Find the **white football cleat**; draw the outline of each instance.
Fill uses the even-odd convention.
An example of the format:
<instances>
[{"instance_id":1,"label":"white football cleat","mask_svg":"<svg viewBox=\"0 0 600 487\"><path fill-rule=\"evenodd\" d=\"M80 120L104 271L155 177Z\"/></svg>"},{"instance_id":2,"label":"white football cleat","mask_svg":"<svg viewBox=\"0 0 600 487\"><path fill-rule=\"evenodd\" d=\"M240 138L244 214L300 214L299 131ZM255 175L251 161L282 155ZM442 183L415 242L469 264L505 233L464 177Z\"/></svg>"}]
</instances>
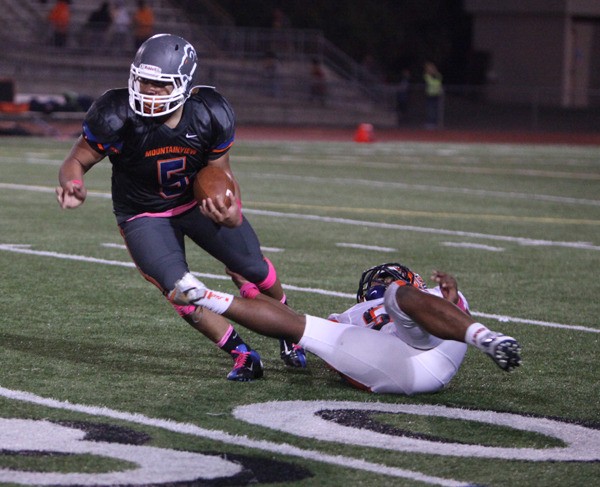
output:
<instances>
[{"instance_id":1,"label":"white football cleat","mask_svg":"<svg viewBox=\"0 0 600 487\"><path fill-rule=\"evenodd\" d=\"M482 341L482 348L502 370L509 372L520 366L522 361L521 356L521 346L514 338L500 334L496 334Z\"/></svg>"}]
</instances>

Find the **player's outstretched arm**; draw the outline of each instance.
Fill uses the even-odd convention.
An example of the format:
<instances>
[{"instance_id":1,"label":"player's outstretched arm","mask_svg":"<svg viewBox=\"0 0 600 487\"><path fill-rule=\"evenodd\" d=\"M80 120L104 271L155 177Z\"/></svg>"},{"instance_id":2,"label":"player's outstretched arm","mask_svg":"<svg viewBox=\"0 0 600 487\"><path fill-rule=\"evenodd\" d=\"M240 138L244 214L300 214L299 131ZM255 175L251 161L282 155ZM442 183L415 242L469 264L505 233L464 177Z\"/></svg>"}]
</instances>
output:
<instances>
[{"instance_id":1,"label":"player's outstretched arm","mask_svg":"<svg viewBox=\"0 0 600 487\"><path fill-rule=\"evenodd\" d=\"M59 185L56 190L57 201L62 209L66 209L75 208L81 205L86 199L87 193L83 180L83 176L91 167L102 159L103 155L92 149L81 136L74 145L62 164L59 170Z\"/></svg>"}]
</instances>

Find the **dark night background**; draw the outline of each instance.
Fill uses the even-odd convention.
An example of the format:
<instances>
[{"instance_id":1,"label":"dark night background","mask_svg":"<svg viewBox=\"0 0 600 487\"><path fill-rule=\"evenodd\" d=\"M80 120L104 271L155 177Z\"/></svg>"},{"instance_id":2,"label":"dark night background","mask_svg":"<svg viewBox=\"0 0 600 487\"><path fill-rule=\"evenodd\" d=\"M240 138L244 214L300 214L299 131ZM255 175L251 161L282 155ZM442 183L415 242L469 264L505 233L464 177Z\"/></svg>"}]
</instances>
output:
<instances>
[{"instance_id":1,"label":"dark night background","mask_svg":"<svg viewBox=\"0 0 600 487\"><path fill-rule=\"evenodd\" d=\"M234 17L238 26L267 28L273 26L273 10L278 8L285 13L292 28L320 29L326 38L358 62L364 62L370 55L381 73L382 79L389 82L397 82L403 68L409 68L415 73L421 71L423 61L430 60L436 63L442 72L446 83L459 84L474 82L470 75L473 58L471 51L471 18L464 10L462 0L338 0L334 1L314 0L220 0L219 4Z\"/></svg>"}]
</instances>

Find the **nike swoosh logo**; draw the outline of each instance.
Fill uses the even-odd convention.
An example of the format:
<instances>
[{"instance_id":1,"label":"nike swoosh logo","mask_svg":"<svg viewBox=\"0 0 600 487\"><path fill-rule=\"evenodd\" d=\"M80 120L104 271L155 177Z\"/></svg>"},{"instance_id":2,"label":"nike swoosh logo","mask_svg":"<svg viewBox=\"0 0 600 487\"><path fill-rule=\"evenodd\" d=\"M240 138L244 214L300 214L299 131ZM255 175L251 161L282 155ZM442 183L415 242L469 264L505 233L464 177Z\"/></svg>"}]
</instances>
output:
<instances>
[{"instance_id":1,"label":"nike swoosh logo","mask_svg":"<svg viewBox=\"0 0 600 487\"><path fill-rule=\"evenodd\" d=\"M186 133L186 138L190 139L191 138L197 138L198 136L199 135L195 134Z\"/></svg>"}]
</instances>

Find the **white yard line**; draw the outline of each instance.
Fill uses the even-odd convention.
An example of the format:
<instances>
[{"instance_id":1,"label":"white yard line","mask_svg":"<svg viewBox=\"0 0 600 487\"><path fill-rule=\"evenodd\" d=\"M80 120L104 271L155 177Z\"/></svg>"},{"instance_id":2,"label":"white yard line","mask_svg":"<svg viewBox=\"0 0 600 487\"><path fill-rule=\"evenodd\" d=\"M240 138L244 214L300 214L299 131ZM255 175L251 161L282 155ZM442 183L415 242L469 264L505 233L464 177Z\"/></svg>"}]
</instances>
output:
<instances>
[{"instance_id":1,"label":"white yard line","mask_svg":"<svg viewBox=\"0 0 600 487\"><path fill-rule=\"evenodd\" d=\"M276 180L282 181L295 181L326 184L338 184L346 187L349 185L362 186L366 186L370 188L383 188L400 189L414 191L423 191L429 193L450 193L511 199L522 199L581 205L600 206L600 200L595 200L539 194L512 192L496 191L485 189L458 188L417 184L410 184L394 181L381 181L364 179L348 178L325 178L314 176L301 176L270 173L265 173L261 172L260 174L249 174L243 173L245 177Z\"/></svg>"},{"instance_id":2,"label":"white yard line","mask_svg":"<svg viewBox=\"0 0 600 487\"><path fill-rule=\"evenodd\" d=\"M541 246L562 247L587 250L600 250L600 246L587 242L565 242L498 235L459 231L435 228L383 223L334 217L327 217L315 215L260 210L245 208L245 213L278 218L297 219L375 228L396 230L490 240L514 243L527 246ZM50 257L129 267L134 267L132 262L115 261L75 255L44 251L32 250L29 245L0 244L0 250ZM521 318L489 314L472 311L472 315L496 319L503 322L520 323L598 333L600 330L576 325L565 324L532 320ZM315 288L307 288L283 284L284 289L351 299L355 298L354 294L345 293ZM39 186L0 183L0 188L54 193L54 188ZM106 199L111 199L110 193L94 192L88 192L88 196ZM229 279L229 277L220 275L196 273L200 277L218 279ZM348 246L360 244L341 244ZM491 246L488 250L496 249Z\"/></svg>"},{"instance_id":3,"label":"white yard line","mask_svg":"<svg viewBox=\"0 0 600 487\"><path fill-rule=\"evenodd\" d=\"M381 252L395 252L399 251L396 248L367 245L352 243L338 242L340 243L336 243L336 246L344 248L352 248L364 250L369 250Z\"/></svg>"},{"instance_id":4,"label":"white yard line","mask_svg":"<svg viewBox=\"0 0 600 487\"><path fill-rule=\"evenodd\" d=\"M404 225L351 219L335 217L329 217L314 215L282 212L266 210L246 209L245 207L244 212L257 215L290 219L298 219L316 221L365 227L403 231L410 231L414 232L482 239L516 243L520 245L529 246L545 246L560 247L591 250L600 250L600 246L587 242L567 242L548 240L534 239L523 237L518 237L451 230L410 225Z\"/></svg>"},{"instance_id":5,"label":"white yard line","mask_svg":"<svg viewBox=\"0 0 600 487\"><path fill-rule=\"evenodd\" d=\"M135 267L133 263L129 261L123 261L100 259L94 257L48 251L32 250L29 245L4 244L0 244L0 251L4 251L23 254L86 262L97 264L109 265L133 268ZM527 324L595 333L600 333L600 329L595 329L577 325L555 323L501 315L483 313L471 310L472 316L479 316L497 320L501 322L507 322ZM322 289L295 286L283 284L283 288L287 290L297 291L349 299L355 299L356 295L352 293L345 293ZM197 277L222 280L229 280L230 276L193 272Z\"/></svg>"}]
</instances>

